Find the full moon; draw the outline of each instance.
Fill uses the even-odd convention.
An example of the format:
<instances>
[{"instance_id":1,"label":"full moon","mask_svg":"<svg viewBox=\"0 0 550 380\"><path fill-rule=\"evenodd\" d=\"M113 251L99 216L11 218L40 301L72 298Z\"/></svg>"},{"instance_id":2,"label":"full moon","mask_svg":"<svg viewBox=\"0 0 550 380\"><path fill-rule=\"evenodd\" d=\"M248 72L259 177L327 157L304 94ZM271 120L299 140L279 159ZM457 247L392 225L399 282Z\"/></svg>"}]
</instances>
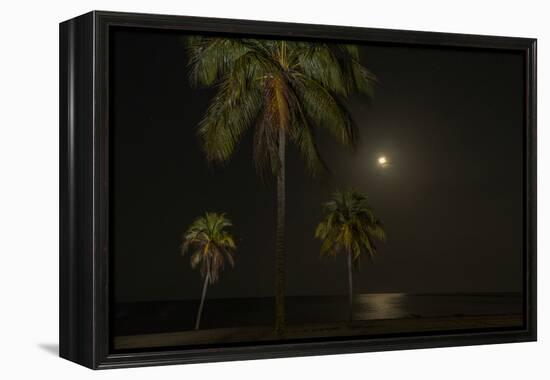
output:
<instances>
[{"instance_id":1,"label":"full moon","mask_svg":"<svg viewBox=\"0 0 550 380\"><path fill-rule=\"evenodd\" d=\"M380 166L384 167L388 165L388 161L386 157L384 156L380 156L377 161Z\"/></svg>"}]
</instances>

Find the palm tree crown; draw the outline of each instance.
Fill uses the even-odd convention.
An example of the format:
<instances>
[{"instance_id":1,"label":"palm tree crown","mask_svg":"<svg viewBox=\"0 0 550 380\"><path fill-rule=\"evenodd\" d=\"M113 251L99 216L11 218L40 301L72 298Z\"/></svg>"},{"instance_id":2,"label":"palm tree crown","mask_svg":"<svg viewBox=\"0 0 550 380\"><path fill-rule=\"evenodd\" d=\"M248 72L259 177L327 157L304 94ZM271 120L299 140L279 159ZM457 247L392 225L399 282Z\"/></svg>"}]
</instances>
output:
<instances>
[{"instance_id":1,"label":"palm tree crown","mask_svg":"<svg viewBox=\"0 0 550 380\"><path fill-rule=\"evenodd\" d=\"M342 100L354 92L371 94L373 76L359 62L359 53L356 45L330 45L323 43L246 39L236 39L196 36L189 39L190 69L191 82L196 85L217 86L217 92L199 127L199 135L208 160L222 162L229 159L243 134L251 126L256 126L254 136L254 149L255 161L260 172L267 170L276 174L281 164L278 159L279 133L280 128L298 148L311 174L317 174L325 168L315 142L313 132L314 127L325 127L343 145L352 146L356 138L352 120Z\"/></svg>"},{"instance_id":2,"label":"palm tree crown","mask_svg":"<svg viewBox=\"0 0 550 380\"><path fill-rule=\"evenodd\" d=\"M183 242L181 250L183 255L191 249L191 267L195 268L200 265L200 270L203 277L208 278L208 283L214 283L218 281L220 272L223 268L226 260L234 267L234 253L236 246L234 239L227 229L232 226L230 220L226 218L224 214L212 213L208 213L198 218L192 223L183 236Z\"/></svg>"},{"instance_id":3,"label":"palm tree crown","mask_svg":"<svg viewBox=\"0 0 550 380\"><path fill-rule=\"evenodd\" d=\"M369 258L373 258L377 251L375 240L385 241L386 237L382 222L375 215L364 194L356 191L352 191L336 192L331 200L324 205L325 213L324 219L316 229L315 236L322 241L321 254L325 255L350 254L354 262L358 265L362 253L368 254Z\"/></svg>"}]
</instances>

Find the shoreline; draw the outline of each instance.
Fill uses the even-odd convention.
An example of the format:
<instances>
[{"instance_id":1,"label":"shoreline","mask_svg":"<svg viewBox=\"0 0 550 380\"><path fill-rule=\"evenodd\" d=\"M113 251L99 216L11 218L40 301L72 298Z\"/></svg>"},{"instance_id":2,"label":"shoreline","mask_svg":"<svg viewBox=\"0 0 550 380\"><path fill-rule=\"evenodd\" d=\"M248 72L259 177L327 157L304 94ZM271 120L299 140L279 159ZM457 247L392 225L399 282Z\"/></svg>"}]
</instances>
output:
<instances>
[{"instance_id":1,"label":"shoreline","mask_svg":"<svg viewBox=\"0 0 550 380\"><path fill-rule=\"evenodd\" d=\"M435 317L416 317L396 319L381 319L344 322L313 323L301 325L288 325L284 339L301 339L331 337L344 337L366 335L370 336L403 333L460 330L522 327L524 317L520 314L510 314L508 315L487 315L465 316ZM114 337L114 346L116 350L194 345L235 343L240 342L258 342L280 340L275 334L272 326L256 326L252 327L238 327L201 330L194 330L160 333L120 336Z\"/></svg>"}]
</instances>

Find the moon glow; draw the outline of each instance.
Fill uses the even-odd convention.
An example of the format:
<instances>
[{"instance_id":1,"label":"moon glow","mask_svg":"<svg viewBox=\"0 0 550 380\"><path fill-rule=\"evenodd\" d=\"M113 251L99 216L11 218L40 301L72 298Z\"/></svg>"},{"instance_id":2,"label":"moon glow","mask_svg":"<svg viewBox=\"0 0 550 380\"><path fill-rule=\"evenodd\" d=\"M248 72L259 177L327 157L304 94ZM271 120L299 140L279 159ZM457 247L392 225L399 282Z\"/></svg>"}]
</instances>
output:
<instances>
[{"instance_id":1,"label":"moon glow","mask_svg":"<svg viewBox=\"0 0 550 380\"><path fill-rule=\"evenodd\" d=\"M382 167L384 167L388 166L389 163L387 158L385 157L387 156L379 156L377 160L378 164Z\"/></svg>"}]
</instances>

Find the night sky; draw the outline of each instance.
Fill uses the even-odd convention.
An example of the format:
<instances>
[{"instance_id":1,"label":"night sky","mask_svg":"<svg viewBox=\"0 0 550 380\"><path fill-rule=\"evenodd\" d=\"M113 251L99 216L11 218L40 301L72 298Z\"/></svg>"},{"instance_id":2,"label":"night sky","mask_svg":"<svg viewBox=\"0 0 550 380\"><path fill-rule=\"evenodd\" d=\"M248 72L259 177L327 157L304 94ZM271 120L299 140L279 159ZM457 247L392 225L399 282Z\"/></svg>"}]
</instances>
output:
<instances>
[{"instance_id":1,"label":"night sky","mask_svg":"<svg viewBox=\"0 0 550 380\"><path fill-rule=\"evenodd\" d=\"M287 150L287 295L347 294L345 258L319 258L319 242L313 238L315 228L321 217L321 203L328 200L334 190L352 187L365 192L379 217L384 221L388 238L374 262L364 261L360 273L355 275L355 292L457 293L470 292L520 292L522 287L522 193L523 59L519 53L367 44L361 46L362 61L378 78L374 99L352 98L349 103L361 137L355 153L344 150L322 130L318 133L320 149L331 173L321 180L309 178L294 147ZM262 182L254 169L251 132L243 139L231 161L223 166L208 166L195 133L213 93L213 89L194 89L189 86L184 33L119 29L112 39L112 187L111 200L113 208L111 237L116 301L199 299L202 283L199 272L190 268L189 257L179 255L180 236L194 219L208 211L225 212L233 222L238 244L236 267L223 272L219 283L209 288L208 298L273 296L274 288L275 181ZM377 158L384 154L391 164L384 168L377 165Z\"/></svg>"}]
</instances>

